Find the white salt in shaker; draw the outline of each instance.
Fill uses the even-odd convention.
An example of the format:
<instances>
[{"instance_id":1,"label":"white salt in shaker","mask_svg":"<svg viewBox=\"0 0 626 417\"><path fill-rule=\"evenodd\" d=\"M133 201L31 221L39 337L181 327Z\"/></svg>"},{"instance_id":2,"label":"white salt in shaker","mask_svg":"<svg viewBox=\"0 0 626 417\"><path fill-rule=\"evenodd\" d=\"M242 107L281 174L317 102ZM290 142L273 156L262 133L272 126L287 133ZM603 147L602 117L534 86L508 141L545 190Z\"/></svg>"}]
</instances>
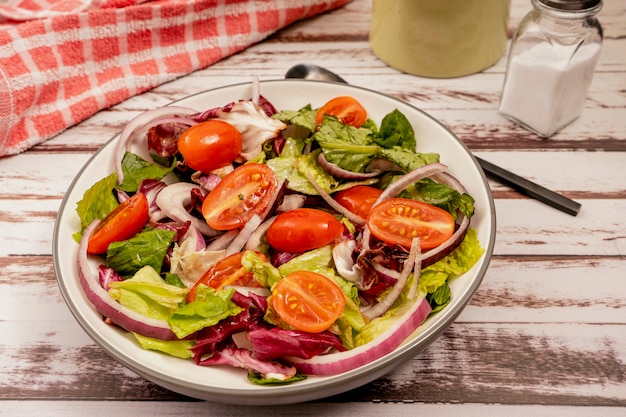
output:
<instances>
[{"instance_id":1,"label":"white salt in shaker","mask_svg":"<svg viewBox=\"0 0 626 417\"><path fill-rule=\"evenodd\" d=\"M597 61L599 57L603 35L601 26L595 16L602 7L602 0L531 0L534 8L520 23L513 38L508 59L507 71L502 92L499 109L502 115L542 137L549 137L576 119L582 112Z\"/></svg>"}]
</instances>

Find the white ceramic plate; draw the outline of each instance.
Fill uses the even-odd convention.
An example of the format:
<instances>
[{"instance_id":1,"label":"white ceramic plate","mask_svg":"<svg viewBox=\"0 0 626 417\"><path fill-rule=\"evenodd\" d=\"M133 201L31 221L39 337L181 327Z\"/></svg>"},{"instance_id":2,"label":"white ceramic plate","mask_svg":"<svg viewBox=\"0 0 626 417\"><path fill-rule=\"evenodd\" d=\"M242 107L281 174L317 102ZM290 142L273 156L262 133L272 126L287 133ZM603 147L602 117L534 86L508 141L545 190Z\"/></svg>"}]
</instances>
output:
<instances>
[{"instance_id":1,"label":"white ceramic plate","mask_svg":"<svg viewBox=\"0 0 626 417\"><path fill-rule=\"evenodd\" d=\"M347 85L303 80L277 80L261 82L261 93L279 109L296 110L309 103L316 108L335 96L350 95L359 100L368 111L370 117L379 124L384 115L397 108L405 114L414 127L419 151L440 153L442 162L448 165L450 173L460 179L476 201L476 213L471 221L486 252L472 270L451 282L452 301L445 309L429 319L402 345L393 352L373 362L352 371L329 377L310 377L303 381L286 386L258 386L249 382L244 371L227 367L199 367L191 360L184 360L141 349L131 335L105 323L81 290L76 264L77 246L71 235L79 229L79 219L75 212L76 204L91 185L112 172L116 137L103 146L84 166L72 183L61 205L54 232L53 255L56 276L65 301L78 322L94 341L113 357L138 374L159 385L185 395L217 402L253 405L264 405L303 402L341 393L375 380L417 354L436 339L455 319L467 304L481 282L491 257L495 239L495 211L492 197L484 174L468 150L456 137L434 118L406 103L374 91ZM219 88L193 95L175 104L203 110L219 106L240 99L250 99L252 92L251 83Z\"/></svg>"}]
</instances>

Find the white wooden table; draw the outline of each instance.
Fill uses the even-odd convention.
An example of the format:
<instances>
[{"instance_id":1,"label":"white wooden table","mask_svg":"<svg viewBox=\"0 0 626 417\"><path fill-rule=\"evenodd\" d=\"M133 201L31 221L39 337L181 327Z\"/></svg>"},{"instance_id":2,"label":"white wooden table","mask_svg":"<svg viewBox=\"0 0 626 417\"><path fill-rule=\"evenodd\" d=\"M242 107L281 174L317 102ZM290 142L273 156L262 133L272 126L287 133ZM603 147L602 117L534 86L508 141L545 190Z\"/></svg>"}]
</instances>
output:
<instances>
[{"instance_id":1,"label":"white wooden table","mask_svg":"<svg viewBox=\"0 0 626 417\"><path fill-rule=\"evenodd\" d=\"M0 158L0 415L57 416L112 416L268 415L453 416L505 415L510 416L626 416L626 3L622 0L606 0L599 17L605 30L604 46L584 112L580 119L549 140L542 140L503 119L496 110L505 68L505 59L482 73L455 79L427 79L399 73L380 62L368 47L370 0L355 0L340 10L288 27L266 41L209 67L130 99L95 116L19 156ZM478 155L583 203L579 216L572 217L492 182L498 218L495 256L479 290L455 323L431 346L394 373L345 394L306 404L257 409L208 403L189 399L150 383L109 358L81 329L65 305L56 283L51 258L52 233L57 212L66 189L83 164L135 114L209 88L249 81L254 74L263 79L280 79L291 65L312 61L339 72L348 82L390 94L418 106L442 121ZM530 0L514 0L510 24L512 28L530 8Z\"/></svg>"}]
</instances>

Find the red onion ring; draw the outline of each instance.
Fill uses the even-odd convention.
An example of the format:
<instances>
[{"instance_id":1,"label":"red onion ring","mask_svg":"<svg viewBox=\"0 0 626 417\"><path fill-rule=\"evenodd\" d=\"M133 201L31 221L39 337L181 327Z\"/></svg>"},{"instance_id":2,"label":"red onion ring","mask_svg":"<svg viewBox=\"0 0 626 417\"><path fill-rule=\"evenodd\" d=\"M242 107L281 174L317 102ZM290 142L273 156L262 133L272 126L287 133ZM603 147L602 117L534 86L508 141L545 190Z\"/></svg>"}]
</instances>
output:
<instances>
[{"instance_id":1,"label":"red onion ring","mask_svg":"<svg viewBox=\"0 0 626 417\"><path fill-rule=\"evenodd\" d=\"M428 302L425 298L414 303L409 310L384 332L370 342L350 350L318 356L309 359L289 358L291 363L302 373L312 375L334 375L349 371L372 362L393 351L423 323L432 309Z\"/></svg>"},{"instance_id":2,"label":"red onion ring","mask_svg":"<svg viewBox=\"0 0 626 417\"><path fill-rule=\"evenodd\" d=\"M235 238L229 245L226 249L226 256L228 256L240 252L244 247L248 241L253 232L258 229L263 220L261 216L255 213L246 223Z\"/></svg>"},{"instance_id":3,"label":"red onion ring","mask_svg":"<svg viewBox=\"0 0 626 417\"><path fill-rule=\"evenodd\" d=\"M142 128L158 119L167 119L178 116L189 116L197 113L197 111L188 107L174 106L167 106L143 112L132 119L125 125L118 139L114 157L114 164L117 174L118 184L123 183L124 175L122 169L122 161L124 154L129 148L136 134Z\"/></svg>"},{"instance_id":4,"label":"red onion ring","mask_svg":"<svg viewBox=\"0 0 626 417\"><path fill-rule=\"evenodd\" d=\"M259 244L260 246L262 236L264 235L276 218L278 216L273 216L262 222L259 226L249 237L248 241L246 242L245 249L254 251L258 250Z\"/></svg>"},{"instance_id":5,"label":"red onion ring","mask_svg":"<svg viewBox=\"0 0 626 417\"><path fill-rule=\"evenodd\" d=\"M433 164L428 164L414 170L402 176L396 181L389 185L382 193L375 202L374 205L393 197L398 194L410 185L421 179L426 178L445 171L448 167L446 165L439 163L431 163Z\"/></svg>"},{"instance_id":6,"label":"red onion ring","mask_svg":"<svg viewBox=\"0 0 626 417\"><path fill-rule=\"evenodd\" d=\"M120 304L109 295L107 291L100 286L97 274L93 273L90 268L87 251L88 240L93 231L98 223L97 219L89 225L84 232L79 244L77 262L78 272L80 283L85 295L98 312L119 326L130 332L138 333L144 336L164 340L177 340L177 338L166 321L159 320L141 315Z\"/></svg>"},{"instance_id":7,"label":"red onion ring","mask_svg":"<svg viewBox=\"0 0 626 417\"><path fill-rule=\"evenodd\" d=\"M225 250L230 244L237 236L239 233L239 231L235 229L234 230L230 230L224 233L208 244L206 248L207 250L212 251Z\"/></svg>"},{"instance_id":8,"label":"red onion ring","mask_svg":"<svg viewBox=\"0 0 626 417\"><path fill-rule=\"evenodd\" d=\"M337 165L328 161L322 151L317 155L317 162L324 170L332 175L337 178L343 179L354 180L360 180L372 178L378 176L381 172L377 170L371 172L365 173L359 173L344 169Z\"/></svg>"},{"instance_id":9,"label":"red onion ring","mask_svg":"<svg viewBox=\"0 0 626 417\"><path fill-rule=\"evenodd\" d=\"M199 219L188 212L185 206L191 202L191 190L196 189L203 190L200 186L184 182L177 182L169 185L159 192L156 198L156 202L159 207L169 218L182 223L190 221L193 226L205 236L216 236L218 232L209 227L203 220Z\"/></svg>"},{"instance_id":10,"label":"red onion ring","mask_svg":"<svg viewBox=\"0 0 626 417\"><path fill-rule=\"evenodd\" d=\"M365 225L365 220L359 216L353 213L342 206L335 200L317 183L313 177L309 172L304 172L305 176L325 202L332 208L341 214L349 220L354 223L360 225Z\"/></svg>"},{"instance_id":11,"label":"red onion ring","mask_svg":"<svg viewBox=\"0 0 626 417\"><path fill-rule=\"evenodd\" d=\"M372 307L362 310L362 313L371 320L383 314L390 308L400 295L404 289L408 280L409 275L413 272L413 268L416 259L419 255L420 251L420 239L415 237L412 241L411 248L400 275L390 291L388 291L385 297ZM414 278L417 280L418 276Z\"/></svg>"}]
</instances>

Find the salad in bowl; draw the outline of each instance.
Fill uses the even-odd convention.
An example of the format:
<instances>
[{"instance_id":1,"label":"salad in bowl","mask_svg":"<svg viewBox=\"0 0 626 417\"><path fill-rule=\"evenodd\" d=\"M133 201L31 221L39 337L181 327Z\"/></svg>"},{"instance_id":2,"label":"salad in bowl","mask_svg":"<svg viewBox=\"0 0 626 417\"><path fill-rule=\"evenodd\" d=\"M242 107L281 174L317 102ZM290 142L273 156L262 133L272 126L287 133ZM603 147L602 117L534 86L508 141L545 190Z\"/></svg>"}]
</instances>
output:
<instances>
[{"instance_id":1,"label":"salad in bowl","mask_svg":"<svg viewBox=\"0 0 626 417\"><path fill-rule=\"evenodd\" d=\"M291 109L275 104L270 83L253 82L246 90L248 95L198 108L181 102L140 114L109 144L108 163L75 187L71 238L76 248L73 259L81 301L104 322L127 342L173 364L184 363L203 369L233 369L249 390L269 390L277 386L307 386L310 378L345 378L379 362L378 372L391 366L385 362L440 315L448 325L478 286L494 243L492 233L474 225L474 215L493 206L481 207L462 179L451 173L446 161L436 149L420 146L421 137L401 107L388 107L376 121L356 89L338 85L339 94L326 95L321 102L302 101ZM140 368L140 373L180 392L176 383L161 380L154 369ZM475 277L459 293L454 282L468 275ZM71 299L70 292L60 280L66 299ZM105 339L99 329L97 340Z\"/></svg>"}]
</instances>

